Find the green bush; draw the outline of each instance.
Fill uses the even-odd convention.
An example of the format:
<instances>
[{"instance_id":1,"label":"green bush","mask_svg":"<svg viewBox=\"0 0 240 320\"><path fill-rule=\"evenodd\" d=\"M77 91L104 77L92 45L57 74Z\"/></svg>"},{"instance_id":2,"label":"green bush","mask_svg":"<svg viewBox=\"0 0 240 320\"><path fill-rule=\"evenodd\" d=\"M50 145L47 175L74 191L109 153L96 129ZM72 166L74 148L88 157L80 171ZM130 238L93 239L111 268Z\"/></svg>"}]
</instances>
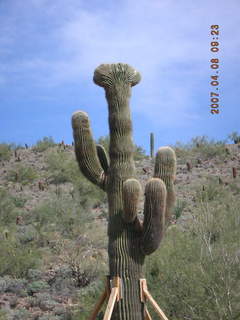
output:
<instances>
[{"instance_id":1,"label":"green bush","mask_svg":"<svg viewBox=\"0 0 240 320\"><path fill-rule=\"evenodd\" d=\"M146 151L140 146L134 145L134 160L141 160L147 157L146 155Z\"/></svg>"},{"instance_id":2,"label":"green bush","mask_svg":"<svg viewBox=\"0 0 240 320\"><path fill-rule=\"evenodd\" d=\"M38 141L37 142L35 146L33 148L34 151L38 152L42 152L46 150L51 147L54 147L56 144L53 139L52 137L43 137L43 139Z\"/></svg>"},{"instance_id":3,"label":"green bush","mask_svg":"<svg viewBox=\"0 0 240 320\"><path fill-rule=\"evenodd\" d=\"M7 311L1 310L0 311L0 320L6 320L7 318Z\"/></svg>"},{"instance_id":4,"label":"green bush","mask_svg":"<svg viewBox=\"0 0 240 320\"><path fill-rule=\"evenodd\" d=\"M11 223L15 223L17 215L19 215L19 212L16 207L14 199L5 189L1 188L0 189L0 225L6 225Z\"/></svg>"},{"instance_id":5,"label":"green bush","mask_svg":"<svg viewBox=\"0 0 240 320\"><path fill-rule=\"evenodd\" d=\"M149 289L153 296L158 302L168 317L173 320L196 320L205 319L209 320L230 319L239 319L240 315L239 291L240 285L240 278L239 267L240 257L239 253L240 241L240 235L239 231L240 225L239 213L240 201L232 198L229 194L224 197L210 200L205 200L195 208L192 224L184 231L177 225L169 228L160 250L148 258L146 267ZM154 320L158 319L154 311L150 308Z\"/></svg>"},{"instance_id":6,"label":"green bush","mask_svg":"<svg viewBox=\"0 0 240 320\"><path fill-rule=\"evenodd\" d=\"M11 151L11 147L10 145L5 143L1 143L0 146L0 161L9 160L11 156L12 152Z\"/></svg>"},{"instance_id":7,"label":"green bush","mask_svg":"<svg viewBox=\"0 0 240 320\"><path fill-rule=\"evenodd\" d=\"M49 181L54 184L59 185L66 182L71 182L73 185L72 195L75 199L75 201L79 201L79 204L86 209L88 209L98 203L104 200L106 197L105 193L96 186L90 182L80 173L77 162L74 158L73 154L62 152L55 151L46 154L46 160L49 176Z\"/></svg>"},{"instance_id":8,"label":"green bush","mask_svg":"<svg viewBox=\"0 0 240 320\"><path fill-rule=\"evenodd\" d=\"M31 312L24 308L20 308L16 310L15 309L13 319L16 320L29 319L30 315L31 317Z\"/></svg>"},{"instance_id":9,"label":"green bush","mask_svg":"<svg viewBox=\"0 0 240 320\"><path fill-rule=\"evenodd\" d=\"M176 220L181 216L183 212L187 205L187 202L183 200L177 200L176 204L173 211L173 215Z\"/></svg>"},{"instance_id":10,"label":"green bush","mask_svg":"<svg viewBox=\"0 0 240 320\"><path fill-rule=\"evenodd\" d=\"M72 154L66 153L62 151L56 150L54 150L46 154L46 160L49 177L48 175L49 182L55 184L59 184L67 182L72 182L76 175L78 175L79 170L77 166L77 164Z\"/></svg>"},{"instance_id":11,"label":"green bush","mask_svg":"<svg viewBox=\"0 0 240 320\"><path fill-rule=\"evenodd\" d=\"M235 131L233 132L232 133L228 135L228 138L232 140L235 144L240 143L240 135L237 135L239 134Z\"/></svg>"},{"instance_id":12,"label":"green bush","mask_svg":"<svg viewBox=\"0 0 240 320\"><path fill-rule=\"evenodd\" d=\"M22 208L24 207L26 202L27 202L27 199L22 197L12 196L12 198L14 205L18 208Z\"/></svg>"},{"instance_id":13,"label":"green bush","mask_svg":"<svg viewBox=\"0 0 240 320\"><path fill-rule=\"evenodd\" d=\"M217 141L211 140L206 136L200 136L198 137L192 138L190 142L185 144L178 142L172 146L174 148L176 155L179 164L184 164L188 161L192 162L194 165L197 164L197 159L206 160L217 158L222 159L220 160L226 159L227 154L226 153L226 148L225 141Z\"/></svg>"},{"instance_id":14,"label":"green bush","mask_svg":"<svg viewBox=\"0 0 240 320\"><path fill-rule=\"evenodd\" d=\"M35 293L46 290L50 288L47 282L42 280L37 280L39 281L34 281L28 284L27 287L27 291L29 295L33 295Z\"/></svg>"},{"instance_id":15,"label":"green bush","mask_svg":"<svg viewBox=\"0 0 240 320\"><path fill-rule=\"evenodd\" d=\"M70 195L63 193L60 197L52 195L52 199L44 201L37 206L31 213L28 218L27 222L33 224L39 233L40 238L44 243L44 238L47 237L49 232L59 232L60 234L70 238L78 236L80 231L85 229L85 223L89 221L92 217L91 213L82 207L77 201L73 201Z\"/></svg>"},{"instance_id":16,"label":"green bush","mask_svg":"<svg viewBox=\"0 0 240 320\"><path fill-rule=\"evenodd\" d=\"M31 225L19 225L18 227L17 225L17 230L16 237L19 241L21 244L25 244L32 241L37 240L39 235L38 234L37 230Z\"/></svg>"},{"instance_id":17,"label":"green bush","mask_svg":"<svg viewBox=\"0 0 240 320\"><path fill-rule=\"evenodd\" d=\"M102 293L104 289L104 283L105 279L100 279L102 280L98 281L92 283L88 286L85 288L79 290L79 303L78 307L74 310L71 312L73 313L72 320L86 320L89 316L93 310L93 308ZM102 310L106 310L106 302L105 302L102 308ZM99 317L96 319L103 319L103 317ZM99 312L100 315L103 312Z\"/></svg>"},{"instance_id":18,"label":"green bush","mask_svg":"<svg viewBox=\"0 0 240 320\"><path fill-rule=\"evenodd\" d=\"M214 177L208 177L206 181L203 185L196 188L195 196L195 200L199 203L200 202L208 201L217 200L225 196L226 194L226 190L224 187L224 186L219 185L219 184L218 180Z\"/></svg>"},{"instance_id":19,"label":"green bush","mask_svg":"<svg viewBox=\"0 0 240 320\"><path fill-rule=\"evenodd\" d=\"M226 150L225 141L217 141L211 140L206 136L202 136L198 137L192 138L190 145L191 145L193 153L196 155L200 156L203 160L210 159L217 157L224 158L226 157Z\"/></svg>"},{"instance_id":20,"label":"green bush","mask_svg":"<svg viewBox=\"0 0 240 320\"><path fill-rule=\"evenodd\" d=\"M28 269L36 268L40 263L38 251L33 246L29 245L24 245L19 244L16 240L8 238L1 240L0 253L0 276L9 275L18 278L22 278L26 276L28 272Z\"/></svg>"},{"instance_id":21,"label":"green bush","mask_svg":"<svg viewBox=\"0 0 240 320\"><path fill-rule=\"evenodd\" d=\"M16 165L14 169L8 171L7 178L8 181L17 182L22 183L20 184L25 185L29 183L32 183L38 176L37 172L31 167L24 166L19 164L20 165Z\"/></svg>"}]
</instances>

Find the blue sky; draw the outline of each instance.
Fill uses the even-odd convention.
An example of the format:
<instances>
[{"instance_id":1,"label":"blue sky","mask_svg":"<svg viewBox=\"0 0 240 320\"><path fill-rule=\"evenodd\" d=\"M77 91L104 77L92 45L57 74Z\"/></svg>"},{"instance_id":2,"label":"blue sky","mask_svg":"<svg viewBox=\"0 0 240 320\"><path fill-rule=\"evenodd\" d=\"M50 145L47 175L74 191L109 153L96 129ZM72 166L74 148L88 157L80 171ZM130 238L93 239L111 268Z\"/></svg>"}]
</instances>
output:
<instances>
[{"instance_id":1,"label":"blue sky","mask_svg":"<svg viewBox=\"0 0 240 320\"><path fill-rule=\"evenodd\" d=\"M204 0L200 2L188 0L103 0L23 0L0 0L0 141L32 144L45 136L51 136L57 141L64 140L67 144L72 142L71 115L75 110L84 110L89 114L95 139L108 133L107 110L104 90L93 83L92 79L95 68L102 63L124 62L130 64L141 73L142 81L132 89L131 108L135 143L149 151L149 134L154 131L156 147L173 144L177 141L188 142L192 137L205 135L217 140L224 140L230 132L240 131L239 85L240 57L239 16L240 0ZM215 87L210 85L212 75L217 71L210 68L210 60L214 58L219 58L219 114L210 114L210 91L217 92ZM214 53L209 49L213 37L210 33L210 25L219 25L219 51Z\"/></svg>"}]
</instances>

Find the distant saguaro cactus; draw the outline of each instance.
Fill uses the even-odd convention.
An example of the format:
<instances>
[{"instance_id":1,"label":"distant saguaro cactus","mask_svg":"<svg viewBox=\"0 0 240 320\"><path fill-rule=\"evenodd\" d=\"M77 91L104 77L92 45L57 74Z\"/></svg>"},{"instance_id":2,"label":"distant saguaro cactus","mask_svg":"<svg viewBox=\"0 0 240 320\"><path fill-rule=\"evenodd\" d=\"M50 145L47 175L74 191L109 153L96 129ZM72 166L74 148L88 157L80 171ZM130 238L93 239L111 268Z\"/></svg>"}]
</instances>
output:
<instances>
[{"instance_id":1,"label":"distant saguaro cactus","mask_svg":"<svg viewBox=\"0 0 240 320\"><path fill-rule=\"evenodd\" d=\"M190 172L192 168L192 164L189 162L186 163L187 169L189 172Z\"/></svg>"},{"instance_id":2,"label":"distant saguaro cactus","mask_svg":"<svg viewBox=\"0 0 240 320\"><path fill-rule=\"evenodd\" d=\"M152 159L154 156L154 134L152 133L150 133L150 153Z\"/></svg>"},{"instance_id":3,"label":"distant saguaro cactus","mask_svg":"<svg viewBox=\"0 0 240 320\"><path fill-rule=\"evenodd\" d=\"M145 189L144 219L142 223L137 215L139 199L141 192L141 186L135 175L135 165L133 159L132 125L130 116L129 101L131 93L131 87L137 84L140 80L140 74L127 64L102 64L95 71L93 80L98 85L104 88L108 104L109 116L110 142L109 153L110 159L102 146L96 146L93 139L87 114L82 111L75 112L72 117L72 124L76 157L81 171L90 181L97 185L107 193L109 211L108 234L109 240L108 244L109 270L110 279L117 276L121 278L122 284L122 298L116 303L111 320L144 320L144 304L140 298L140 290L139 279L143 277L143 267L145 256L151 254L158 248L164 233L165 227L168 223L171 216L171 211L175 199L175 195L173 182L175 178L176 166L176 159L174 151L169 147L163 147L158 150L155 164L154 177L149 180Z\"/></svg>"},{"instance_id":4,"label":"distant saguaro cactus","mask_svg":"<svg viewBox=\"0 0 240 320\"><path fill-rule=\"evenodd\" d=\"M236 167L232 167L232 174L233 178L236 178L237 174L237 170Z\"/></svg>"}]
</instances>

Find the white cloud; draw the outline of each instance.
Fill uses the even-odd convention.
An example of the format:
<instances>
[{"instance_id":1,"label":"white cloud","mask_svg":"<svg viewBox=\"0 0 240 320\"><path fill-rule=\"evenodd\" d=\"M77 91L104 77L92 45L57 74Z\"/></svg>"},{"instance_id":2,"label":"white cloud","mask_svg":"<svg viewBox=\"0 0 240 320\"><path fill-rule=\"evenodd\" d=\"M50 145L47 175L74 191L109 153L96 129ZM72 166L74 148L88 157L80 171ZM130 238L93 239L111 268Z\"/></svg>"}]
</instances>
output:
<instances>
[{"instance_id":1,"label":"white cloud","mask_svg":"<svg viewBox=\"0 0 240 320\"><path fill-rule=\"evenodd\" d=\"M101 63L126 62L140 70L143 77L141 91L134 107L137 112L144 113L154 121L158 121L163 124L167 124L171 121L179 122L179 118L183 124L188 121L189 117L193 120L199 118L197 110L193 111L192 106L195 102L191 93L202 86L206 86L206 82L209 76L210 39L209 30L211 24L220 24L225 43L220 43L228 56L234 56L237 60L237 50L233 50L239 47L239 40L232 34L232 30L236 29L238 18L237 12L238 2L234 0L227 3L214 0L201 2L201 5L191 1L155 0L122 1L115 4L110 8L93 7L91 11L83 1L71 0L51 3L46 0L29 0L29 4L35 9L33 17L29 15L27 3L25 5L23 15L27 14L34 24L35 15L45 14L49 24L49 32L46 36L45 46L47 52L49 43L55 43L55 51L48 56L36 53L12 64L9 68L11 72L28 79L41 86L61 86L65 83L83 80L87 82L92 79L94 69ZM160 115L158 111L158 105L164 106L169 111ZM39 38L37 34L31 34L32 42ZM15 49L13 43L8 43L5 47Z\"/></svg>"}]
</instances>

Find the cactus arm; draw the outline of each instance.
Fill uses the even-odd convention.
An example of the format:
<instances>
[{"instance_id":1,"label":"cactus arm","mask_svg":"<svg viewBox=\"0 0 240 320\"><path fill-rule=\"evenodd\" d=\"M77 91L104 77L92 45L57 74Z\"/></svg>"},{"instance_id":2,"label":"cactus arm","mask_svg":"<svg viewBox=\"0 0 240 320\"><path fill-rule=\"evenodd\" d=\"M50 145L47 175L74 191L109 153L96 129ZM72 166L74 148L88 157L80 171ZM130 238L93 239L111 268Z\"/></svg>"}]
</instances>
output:
<instances>
[{"instance_id":1,"label":"cactus arm","mask_svg":"<svg viewBox=\"0 0 240 320\"><path fill-rule=\"evenodd\" d=\"M127 179L123 184L123 220L127 223L133 223L137 216L137 212L140 194L141 192L141 186L138 180L134 179Z\"/></svg>"},{"instance_id":2,"label":"cactus arm","mask_svg":"<svg viewBox=\"0 0 240 320\"><path fill-rule=\"evenodd\" d=\"M148 182L145 188L144 218L143 225L143 232L141 242L141 249L144 254L148 255L154 252L158 248L163 236L164 230L165 220L166 198L167 194L165 184L161 179L157 178L151 178Z\"/></svg>"},{"instance_id":3,"label":"cactus arm","mask_svg":"<svg viewBox=\"0 0 240 320\"><path fill-rule=\"evenodd\" d=\"M137 215L139 201L142 190L141 185L137 179L131 178L132 179L127 179L123 184L123 211L122 216L123 220L127 223L132 223L133 225L133 229L138 233L142 233L143 228L143 224L142 222Z\"/></svg>"},{"instance_id":4,"label":"cactus arm","mask_svg":"<svg viewBox=\"0 0 240 320\"><path fill-rule=\"evenodd\" d=\"M176 172L176 157L175 153L173 149L169 147L160 147L156 155L155 165L154 172L154 177L156 178L160 178L165 183L167 192L166 208L165 219L165 225L168 226L170 222L172 214L172 210L175 203L175 196L174 183Z\"/></svg>"},{"instance_id":5,"label":"cactus arm","mask_svg":"<svg viewBox=\"0 0 240 320\"><path fill-rule=\"evenodd\" d=\"M105 149L102 145L98 144L96 146L98 158L103 169L105 173L106 174L107 174L109 167L109 159Z\"/></svg>"},{"instance_id":6,"label":"cactus arm","mask_svg":"<svg viewBox=\"0 0 240 320\"><path fill-rule=\"evenodd\" d=\"M90 180L93 183L97 185L104 190L105 190L106 179L106 175L103 170L99 161L95 144L92 135L89 121L88 116L85 112L80 111L76 111L72 117L72 123L73 133L75 144L75 152L76 156L80 169L86 178Z\"/></svg>"}]
</instances>

